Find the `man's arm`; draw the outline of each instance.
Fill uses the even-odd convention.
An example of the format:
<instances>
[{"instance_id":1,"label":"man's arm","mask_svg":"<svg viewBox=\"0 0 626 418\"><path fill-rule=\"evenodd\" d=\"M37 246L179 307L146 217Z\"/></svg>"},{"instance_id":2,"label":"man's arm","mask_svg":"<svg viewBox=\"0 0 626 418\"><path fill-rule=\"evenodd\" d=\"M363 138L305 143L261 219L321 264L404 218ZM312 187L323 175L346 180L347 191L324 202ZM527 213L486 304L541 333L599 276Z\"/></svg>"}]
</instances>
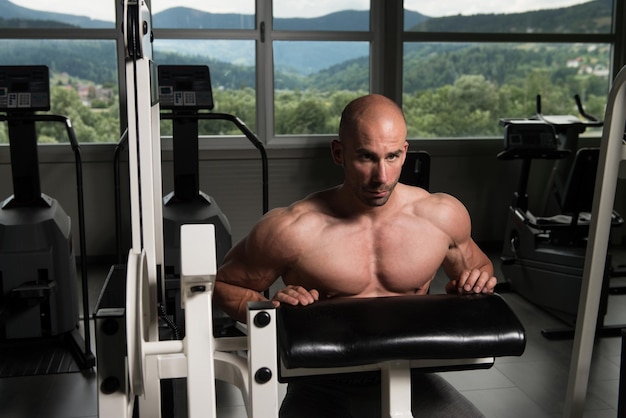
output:
<instances>
[{"instance_id":1,"label":"man's arm","mask_svg":"<svg viewBox=\"0 0 626 418\"><path fill-rule=\"evenodd\" d=\"M260 293L269 288L274 280L262 279L255 279L251 270L253 266L246 263L245 252L241 249L246 245L241 241L226 256L222 265L217 272L217 278L213 295L213 301L218 307L235 320L246 323L248 301L249 302L268 300Z\"/></svg>"},{"instance_id":2,"label":"man's arm","mask_svg":"<svg viewBox=\"0 0 626 418\"><path fill-rule=\"evenodd\" d=\"M227 314L238 321L245 322L247 314L247 303L253 301L263 301L267 300L262 293L270 287L286 268L285 259L281 257L281 240L275 237L281 230L280 225L282 221L282 209L275 209L264 216L260 222L254 226L250 233L233 247L226 255L221 266L218 270L213 299L217 306Z\"/></svg>"},{"instance_id":3,"label":"man's arm","mask_svg":"<svg viewBox=\"0 0 626 418\"><path fill-rule=\"evenodd\" d=\"M460 201L448 195L443 201L443 208L441 212L448 220L445 224L451 239L451 243L443 263L444 270L450 279L445 288L447 293L493 293L497 280L494 276L494 270L492 262L471 238L471 222L469 214Z\"/></svg>"},{"instance_id":4,"label":"man's arm","mask_svg":"<svg viewBox=\"0 0 626 418\"><path fill-rule=\"evenodd\" d=\"M297 217L288 209L281 208L272 210L254 227L248 236L238 243L227 253L221 266L218 271L214 292L214 303L232 318L245 323L247 315L247 303L253 301L267 301L261 292L266 290L281 276L286 272L291 265L297 263L299 245L294 245L298 240L293 233L295 228L294 221ZM300 286L289 285L277 292L272 301L277 308L282 303L307 305L319 299L319 293L315 290L308 290Z\"/></svg>"}]
</instances>

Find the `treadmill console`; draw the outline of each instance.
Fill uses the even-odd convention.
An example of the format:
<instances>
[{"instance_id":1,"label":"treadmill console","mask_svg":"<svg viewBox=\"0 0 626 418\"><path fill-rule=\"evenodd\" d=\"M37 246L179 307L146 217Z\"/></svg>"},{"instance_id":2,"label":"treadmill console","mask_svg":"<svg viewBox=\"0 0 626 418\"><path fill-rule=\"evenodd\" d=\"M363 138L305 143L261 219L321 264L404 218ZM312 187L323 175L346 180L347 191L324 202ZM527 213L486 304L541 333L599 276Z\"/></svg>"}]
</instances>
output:
<instances>
[{"instance_id":1,"label":"treadmill console","mask_svg":"<svg viewBox=\"0 0 626 418\"><path fill-rule=\"evenodd\" d=\"M25 112L46 111L50 110L49 72L47 66L0 66L0 112Z\"/></svg>"},{"instance_id":2,"label":"treadmill console","mask_svg":"<svg viewBox=\"0 0 626 418\"><path fill-rule=\"evenodd\" d=\"M553 127L543 121L523 119L525 120L508 120L504 121L505 126L504 145L504 150L519 149L524 149L540 151L549 151L556 150L558 146L557 138Z\"/></svg>"},{"instance_id":3,"label":"treadmill console","mask_svg":"<svg viewBox=\"0 0 626 418\"><path fill-rule=\"evenodd\" d=\"M196 65L162 65L158 67L158 85L160 108L170 110L212 110L214 106L211 85L210 74L208 66Z\"/></svg>"}]
</instances>

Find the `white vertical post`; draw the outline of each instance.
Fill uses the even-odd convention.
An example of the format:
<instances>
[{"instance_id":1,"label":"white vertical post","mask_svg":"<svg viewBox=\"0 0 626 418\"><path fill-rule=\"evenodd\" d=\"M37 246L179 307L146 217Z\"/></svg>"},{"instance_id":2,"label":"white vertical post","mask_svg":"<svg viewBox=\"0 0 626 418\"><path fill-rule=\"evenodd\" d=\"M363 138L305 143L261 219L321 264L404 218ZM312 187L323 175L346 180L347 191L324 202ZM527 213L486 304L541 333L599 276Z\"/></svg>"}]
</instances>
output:
<instances>
[{"instance_id":1,"label":"white vertical post","mask_svg":"<svg viewBox=\"0 0 626 418\"><path fill-rule=\"evenodd\" d=\"M390 361L383 364L381 370L381 405L382 407L381 416L387 418L413 418L411 407L411 375L410 362L407 360L399 360L397 361Z\"/></svg>"},{"instance_id":2,"label":"white vertical post","mask_svg":"<svg viewBox=\"0 0 626 418\"><path fill-rule=\"evenodd\" d=\"M158 101L153 95L152 82L158 82L152 75L155 69L152 59L152 31L150 10L145 0L124 0L124 35L126 43L126 79L127 83L129 163L131 205L132 252L138 254L144 249L147 259L148 285L143 291L148 293L147 311L145 317L148 323L147 341L158 341L157 293L162 289L157 289L158 267L162 268L163 259L162 224L162 211L160 137L158 118L159 110ZM151 381L145 384L144 397L140 399L141 411L155 417L160 416L160 400L161 396L159 383ZM127 305L131 310L135 301L128 301Z\"/></svg>"},{"instance_id":3,"label":"white vertical post","mask_svg":"<svg viewBox=\"0 0 626 418\"><path fill-rule=\"evenodd\" d=\"M187 359L187 393L189 417L201 417L212 418L216 417L216 398L214 357L215 353L213 333L211 303L215 278L217 270L216 261L215 228L212 224L197 224L195 225L182 225L180 234L181 244L181 291L182 303L185 313L186 334L185 339L185 352Z\"/></svg>"},{"instance_id":4,"label":"white vertical post","mask_svg":"<svg viewBox=\"0 0 626 418\"><path fill-rule=\"evenodd\" d=\"M564 414L566 418L583 416L584 408L597 323L598 313L608 245L612 214L620 162L626 157L623 141L626 124L626 70L624 67L617 76L610 92L604 120L604 126L597 175L596 179L589 238L581 287L579 306Z\"/></svg>"},{"instance_id":5,"label":"white vertical post","mask_svg":"<svg viewBox=\"0 0 626 418\"><path fill-rule=\"evenodd\" d=\"M250 302L248 306L248 344L249 350L248 354L249 374L249 403L248 418L273 418L278 417L279 404L278 397L277 337L275 308L271 302Z\"/></svg>"}]
</instances>

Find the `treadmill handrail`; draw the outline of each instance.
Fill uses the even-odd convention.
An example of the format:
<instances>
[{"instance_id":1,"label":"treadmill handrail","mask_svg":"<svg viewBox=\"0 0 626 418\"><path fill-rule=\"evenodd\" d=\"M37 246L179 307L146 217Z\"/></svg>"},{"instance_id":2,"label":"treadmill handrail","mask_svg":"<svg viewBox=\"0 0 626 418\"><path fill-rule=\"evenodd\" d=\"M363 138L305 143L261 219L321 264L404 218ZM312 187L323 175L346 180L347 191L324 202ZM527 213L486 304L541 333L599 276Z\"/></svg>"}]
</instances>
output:
<instances>
[{"instance_id":1,"label":"treadmill handrail","mask_svg":"<svg viewBox=\"0 0 626 418\"><path fill-rule=\"evenodd\" d=\"M198 112L192 115L186 114L180 117L191 118L196 118L200 120L225 120L233 123L259 151L262 161L263 205L263 214L267 213L269 209L268 184L268 162L266 149L263 144L259 139L246 125L241 119L234 115L225 113L215 113L217 112L203 113ZM162 120L173 120L178 116L173 112L162 112L160 116Z\"/></svg>"},{"instance_id":2,"label":"treadmill handrail","mask_svg":"<svg viewBox=\"0 0 626 418\"><path fill-rule=\"evenodd\" d=\"M76 138L70 119L65 116L53 114L19 113L14 113L9 113L0 115L0 121L17 120L23 120L39 122L55 122L64 124L67 132L71 147L74 153L77 187L77 194L78 216L79 228L80 264L82 288L83 319L84 329L84 360L88 367L95 365L95 358L91 351L91 343L88 283L86 260L87 255L86 248L84 207L83 179L82 172L82 159L80 150L80 146Z\"/></svg>"}]
</instances>

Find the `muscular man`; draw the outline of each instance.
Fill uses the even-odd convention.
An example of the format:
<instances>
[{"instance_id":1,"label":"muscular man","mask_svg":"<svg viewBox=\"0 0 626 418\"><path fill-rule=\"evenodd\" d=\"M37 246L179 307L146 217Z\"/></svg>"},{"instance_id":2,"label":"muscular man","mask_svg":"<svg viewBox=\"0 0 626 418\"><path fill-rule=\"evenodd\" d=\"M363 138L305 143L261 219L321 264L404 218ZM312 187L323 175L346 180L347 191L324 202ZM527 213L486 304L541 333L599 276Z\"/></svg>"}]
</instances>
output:
<instances>
[{"instance_id":1,"label":"muscular man","mask_svg":"<svg viewBox=\"0 0 626 418\"><path fill-rule=\"evenodd\" d=\"M285 208L278 208L268 212L249 234L228 253L218 273L214 300L225 312L240 321L245 321L247 301L265 300L261 292L267 289L280 277L287 286L272 297L274 304L306 305L334 297L362 297L425 294L441 265L450 279L446 286L446 292L492 293L497 281L493 274L493 264L472 239L470 218L466 209L458 200L447 194L432 194L422 189L398 183L408 146L406 124L401 109L392 101L380 95L367 95L349 103L342 114L338 139L331 142L332 159L344 169L344 182L339 186L315 193ZM351 379L353 394L343 393L333 402L329 397L351 382L336 379L326 382L315 381L296 385L290 384L280 417L369 416L354 409L361 407L373 416L380 416L380 396L370 396L381 386L358 378ZM435 416L439 412L453 416L477 416L478 411L436 375L419 375L413 374L414 415ZM349 408L352 412L339 413L342 408ZM375 406L367 403L374 397Z\"/></svg>"}]
</instances>

